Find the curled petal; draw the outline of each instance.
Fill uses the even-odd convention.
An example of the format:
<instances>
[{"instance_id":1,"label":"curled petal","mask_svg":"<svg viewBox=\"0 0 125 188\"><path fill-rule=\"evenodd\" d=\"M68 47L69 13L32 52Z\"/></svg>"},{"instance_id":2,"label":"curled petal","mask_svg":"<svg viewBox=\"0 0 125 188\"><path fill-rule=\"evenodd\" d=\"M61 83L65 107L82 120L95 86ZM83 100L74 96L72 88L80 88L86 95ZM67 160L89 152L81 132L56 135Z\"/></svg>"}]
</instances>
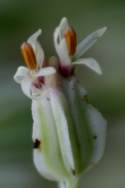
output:
<instances>
[{"instance_id":1,"label":"curled petal","mask_svg":"<svg viewBox=\"0 0 125 188\"><path fill-rule=\"evenodd\" d=\"M64 37L62 39L62 32L58 26L55 30L54 35L54 43L56 51L60 59L60 62L63 64L70 65L71 63L71 59L69 55L67 46L66 41Z\"/></svg>"},{"instance_id":2,"label":"curled petal","mask_svg":"<svg viewBox=\"0 0 125 188\"><path fill-rule=\"evenodd\" d=\"M37 31L32 35L31 35L27 41L29 43L30 43L33 49L36 56L36 59L39 66L42 66L44 59L44 52L39 42L38 41L38 37L41 35L42 31L40 28L38 31Z\"/></svg>"},{"instance_id":3,"label":"curled petal","mask_svg":"<svg viewBox=\"0 0 125 188\"><path fill-rule=\"evenodd\" d=\"M23 80L29 76L29 71L26 67L22 66L20 66L17 70L14 76L14 78L15 82L16 82L20 84Z\"/></svg>"},{"instance_id":4,"label":"curled petal","mask_svg":"<svg viewBox=\"0 0 125 188\"><path fill-rule=\"evenodd\" d=\"M107 27L104 27L94 32L89 35L78 44L76 51L75 57L76 59L82 56L88 49L92 47L99 38L104 34L107 29Z\"/></svg>"},{"instance_id":5,"label":"curled petal","mask_svg":"<svg viewBox=\"0 0 125 188\"><path fill-rule=\"evenodd\" d=\"M84 59L80 59L75 62L73 62L73 65L85 65L86 66L98 74L102 74L101 68L97 61L95 59L91 58L82 58Z\"/></svg>"},{"instance_id":6,"label":"curled petal","mask_svg":"<svg viewBox=\"0 0 125 188\"><path fill-rule=\"evenodd\" d=\"M65 17L61 19L59 27L62 39L64 37L64 33L68 31L70 28L68 21L69 20Z\"/></svg>"}]
</instances>

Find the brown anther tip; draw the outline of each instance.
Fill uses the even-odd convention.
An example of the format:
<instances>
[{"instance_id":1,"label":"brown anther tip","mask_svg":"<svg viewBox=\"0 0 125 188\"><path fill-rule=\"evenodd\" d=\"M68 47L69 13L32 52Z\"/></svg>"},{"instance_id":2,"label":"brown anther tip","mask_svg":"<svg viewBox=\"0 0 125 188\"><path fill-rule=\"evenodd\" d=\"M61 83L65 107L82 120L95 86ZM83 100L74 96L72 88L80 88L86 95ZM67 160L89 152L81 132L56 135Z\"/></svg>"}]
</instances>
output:
<instances>
[{"instance_id":1,"label":"brown anther tip","mask_svg":"<svg viewBox=\"0 0 125 188\"><path fill-rule=\"evenodd\" d=\"M27 66L30 70L32 70L36 69L37 63L36 62L36 58L32 47L31 44L30 44L26 42L24 42L21 46L21 51L24 58L24 60Z\"/></svg>"},{"instance_id":2,"label":"brown anther tip","mask_svg":"<svg viewBox=\"0 0 125 188\"><path fill-rule=\"evenodd\" d=\"M76 51L77 39L75 30L71 27L70 30L67 31L64 35L64 36L66 40L67 46L69 51L69 55L72 55L70 56L74 55L75 51Z\"/></svg>"}]
</instances>

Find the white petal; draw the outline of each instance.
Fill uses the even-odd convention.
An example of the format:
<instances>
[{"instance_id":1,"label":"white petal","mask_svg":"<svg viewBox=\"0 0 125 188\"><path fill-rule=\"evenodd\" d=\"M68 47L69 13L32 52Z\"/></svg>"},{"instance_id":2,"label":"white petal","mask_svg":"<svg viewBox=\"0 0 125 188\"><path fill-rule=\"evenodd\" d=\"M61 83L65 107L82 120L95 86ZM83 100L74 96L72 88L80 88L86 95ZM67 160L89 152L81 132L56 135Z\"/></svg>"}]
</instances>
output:
<instances>
[{"instance_id":1,"label":"white petal","mask_svg":"<svg viewBox=\"0 0 125 188\"><path fill-rule=\"evenodd\" d=\"M24 78L25 79L27 76L28 78L29 73L28 69L26 67L22 66L20 66L17 70L14 76L14 78L15 82L16 82L20 84Z\"/></svg>"},{"instance_id":2,"label":"white petal","mask_svg":"<svg viewBox=\"0 0 125 188\"><path fill-rule=\"evenodd\" d=\"M37 63L40 65L42 65L44 60L44 52L40 44L37 39L39 39L37 38L41 35L42 31L40 28L38 31L37 31L32 35L31 35L27 41L29 43L30 43L33 48L34 51L36 56Z\"/></svg>"},{"instance_id":3,"label":"white petal","mask_svg":"<svg viewBox=\"0 0 125 188\"><path fill-rule=\"evenodd\" d=\"M55 29L54 36L54 43L56 51L60 59L61 63L68 65L72 64L71 63L71 58L70 58L66 42L64 36L64 32L63 35L63 39L62 36L62 31L60 27L58 27Z\"/></svg>"},{"instance_id":4,"label":"white petal","mask_svg":"<svg viewBox=\"0 0 125 188\"><path fill-rule=\"evenodd\" d=\"M62 18L60 23L59 28L61 32L62 37L64 37L64 33L70 28L68 21L69 20L65 17L63 18Z\"/></svg>"},{"instance_id":5,"label":"white petal","mask_svg":"<svg viewBox=\"0 0 125 188\"><path fill-rule=\"evenodd\" d=\"M37 76L48 76L56 73L56 69L52 67L48 67L44 68L40 69L40 70L37 74Z\"/></svg>"},{"instance_id":6,"label":"white petal","mask_svg":"<svg viewBox=\"0 0 125 188\"><path fill-rule=\"evenodd\" d=\"M58 92L52 92L50 93L51 97L51 102L52 110L55 120L56 127L59 140L60 147L61 151L62 157L64 161L65 166L70 173L71 173L74 168L75 170L75 167L72 148L70 136L69 130L69 126L73 126L72 125L69 119L69 113L66 109L67 103L66 105L63 96Z\"/></svg>"},{"instance_id":7,"label":"white petal","mask_svg":"<svg viewBox=\"0 0 125 188\"><path fill-rule=\"evenodd\" d=\"M86 115L86 100L84 100L84 96L87 94L83 91L85 91L77 81L75 78L71 78L73 79L67 80L64 82L64 86L65 92L69 102L70 109L75 127L75 129L79 142L79 146L78 146L80 150L79 154L76 159L78 161L77 166L78 164L77 168L79 169L79 172L82 172L87 168L92 156L93 148L93 140L90 128L89 129L89 124L88 119Z\"/></svg>"},{"instance_id":8,"label":"white petal","mask_svg":"<svg viewBox=\"0 0 125 188\"><path fill-rule=\"evenodd\" d=\"M63 179L67 174L65 170L65 166L64 166L60 152L59 144L56 129L55 122L53 118L52 108L51 108L49 91L47 90L46 96L42 97L40 97L36 100L33 100L32 103L32 114L34 122L34 125L37 125L36 129L33 129L33 131L38 132L40 133L33 133L33 141L35 138L35 136L39 135L38 136L38 138L36 136L36 140L37 139L39 139L41 143L41 147L39 148L33 149L38 151L35 152L34 150L34 162L36 167L40 174L47 178L48 179L55 180L59 180L57 181L63 180ZM46 90L46 88L45 88L42 90Z\"/></svg>"},{"instance_id":9,"label":"white petal","mask_svg":"<svg viewBox=\"0 0 125 188\"><path fill-rule=\"evenodd\" d=\"M86 66L98 74L102 74L101 68L97 61L95 59L91 58L85 58L81 59L77 60L79 61L73 62L73 65L85 65Z\"/></svg>"},{"instance_id":10,"label":"white petal","mask_svg":"<svg viewBox=\"0 0 125 188\"><path fill-rule=\"evenodd\" d=\"M25 95L30 98L31 98L31 91L32 79L29 77L25 78L24 80L22 80L21 84L21 88L24 94Z\"/></svg>"},{"instance_id":11,"label":"white petal","mask_svg":"<svg viewBox=\"0 0 125 188\"><path fill-rule=\"evenodd\" d=\"M75 57L78 58L82 56L88 49L92 47L99 38L104 34L107 29L107 27L104 27L94 32L89 35L78 44L76 51Z\"/></svg>"},{"instance_id":12,"label":"white petal","mask_svg":"<svg viewBox=\"0 0 125 188\"><path fill-rule=\"evenodd\" d=\"M34 149L33 154L33 160L36 168L40 174L44 177L49 180L53 180L58 181L60 180L60 177L57 176L57 173L53 173L55 172L50 168L49 167L45 159L45 156L42 150L38 148L39 149ZM38 117L36 113L36 111L33 107L32 110L33 118L34 120L33 129L32 138L34 143L36 139L41 140L42 140L41 135L41 131L40 129L42 125L39 125L39 122Z\"/></svg>"},{"instance_id":13,"label":"white petal","mask_svg":"<svg viewBox=\"0 0 125 188\"><path fill-rule=\"evenodd\" d=\"M94 151L92 159L92 163L94 163L94 164L98 162L102 157L104 152L105 146L106 133L107 123L106 121L98 110L91 105L88 105L87 110L88 119L90 123L91 129L94 136L95 134L96 138L94 146Z\"/></svg>"},{"instance_id":14,"label":"white petal","mask_svg":"<svg viewBox=\"0 0 125 188\"><path fill-rule=\"evenodd\" d=\"M34 150L33 155L33 160L36 168L41 175L45 178L49 180L59 181L61 178L58 177L57 173L53 173L55 172L51 170L48 166L44 157L44 156L40 150Z\"/></svg>"}]
</instances>

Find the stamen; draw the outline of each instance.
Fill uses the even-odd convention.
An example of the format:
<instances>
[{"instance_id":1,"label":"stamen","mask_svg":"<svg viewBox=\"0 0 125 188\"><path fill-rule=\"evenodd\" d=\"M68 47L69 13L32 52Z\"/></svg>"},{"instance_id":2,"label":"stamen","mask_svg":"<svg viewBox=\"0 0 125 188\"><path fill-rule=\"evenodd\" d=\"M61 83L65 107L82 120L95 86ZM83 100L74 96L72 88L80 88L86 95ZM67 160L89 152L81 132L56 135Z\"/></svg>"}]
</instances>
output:
<instances>
[{"instance_id":1,"label":"stamen","mask_svg":"<svg viewBox=\"0 0 125 188\"><path fill-rule=\"evenodd\" d=\"M67 31L64 35L64 36L66 40L67 46L69 51L69 55L72 55L70 56L74 55L75 51L76 51L76 47L77 43L76 34L73 28L69 28L71 29Z\"/></svg>"},{"instance_id":2,"label":"stamen","mask_svg":"<svg viewBox=\"0 0 125 188\"><path fill-rule=\"evenodd\" d=\"M24 58L24 60L27 66L30 70L32 70L36 69L37 65L36 60L36 58L32 47L29 43L25 42L21 45L21 51Z\"/></svg>"}]
</instances>

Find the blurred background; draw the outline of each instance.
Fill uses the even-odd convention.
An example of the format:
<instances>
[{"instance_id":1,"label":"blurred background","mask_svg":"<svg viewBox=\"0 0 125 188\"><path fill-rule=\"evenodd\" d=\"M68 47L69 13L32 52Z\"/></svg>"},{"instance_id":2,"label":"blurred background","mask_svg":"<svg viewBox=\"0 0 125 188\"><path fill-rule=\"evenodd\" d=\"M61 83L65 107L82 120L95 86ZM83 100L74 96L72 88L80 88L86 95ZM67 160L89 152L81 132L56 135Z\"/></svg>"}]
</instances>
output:
<instances>
[{"instance_id":1,"label":"blurred background","mask_svg":"<svg viewBox=\"0 0 125 188\"><path fill-rule=\"evenodd\" d=\"M81 183L81 187L91 188L124 188L125 186L125 100L124 98L125 94L125 0L107 0L103 1L97 0L65 0L61 1L57 0L0 0L0 108L0 188L32 188L37 187L54 188L55 184L47 181L40 177L36 171L32 162L32 143L31 138L32 126L32 122L30 109L31 101L23 95L18 85L13 80L13 76L18 66L23 64L23 62L20 51L20 44L30 35L39 28L43 28L43 35L40 39L48 57L55 54L53 43L53 31L63 16L67 16L77 32L78 36L78 41L93 31L104 26L108 26L108 30L102 38L85 55L85 57L95 57L101 66L103 71L103 76L99 76L84 67L80 70L77 70L78 76L82 74L82 82L88 91L91 103L99 109L106 118L108 122L107 141L106 151L103 158L97 166L82 177Z\"/></svg>"}]
</instances>

